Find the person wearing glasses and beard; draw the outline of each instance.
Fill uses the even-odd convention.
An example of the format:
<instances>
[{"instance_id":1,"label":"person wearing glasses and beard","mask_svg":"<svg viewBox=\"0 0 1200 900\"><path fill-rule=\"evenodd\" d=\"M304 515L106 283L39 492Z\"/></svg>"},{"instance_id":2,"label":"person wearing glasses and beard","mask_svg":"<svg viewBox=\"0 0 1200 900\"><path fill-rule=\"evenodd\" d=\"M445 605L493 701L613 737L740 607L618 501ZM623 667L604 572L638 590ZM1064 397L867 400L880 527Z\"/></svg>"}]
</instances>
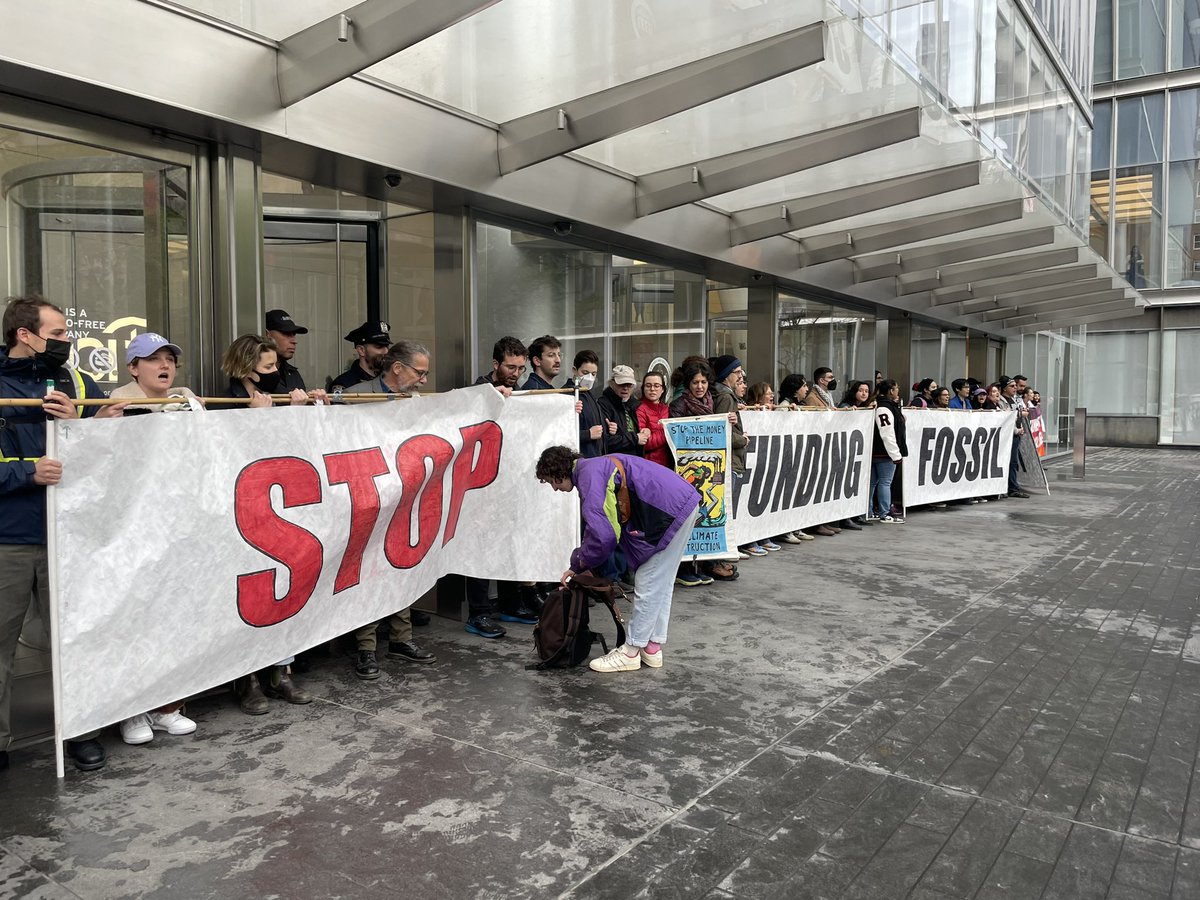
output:
<instances>
[{"instance_id":1,"label":"person wearing glasses and beard","mask_svg":"<svg viewBox=\"0 0 1200 900\"><path fill-rule=\"evenodd\" d=\"M420 387L427 383L430 367L430 353L424 345L414 341L402 340L390 346L381 361L381 376L354 385L349 388L349 393L375 393L418 397ZM423 664L434 663L434 654L419 647L413 640L412 624L428 624L427 614L406 609L390 616L388 620L389 636L387 657ZM362 680L376 680L381 674L377 657L377 623L371 622L356 631L357 655L355 663L355 675Z\"/></svg>"}]
</instances>

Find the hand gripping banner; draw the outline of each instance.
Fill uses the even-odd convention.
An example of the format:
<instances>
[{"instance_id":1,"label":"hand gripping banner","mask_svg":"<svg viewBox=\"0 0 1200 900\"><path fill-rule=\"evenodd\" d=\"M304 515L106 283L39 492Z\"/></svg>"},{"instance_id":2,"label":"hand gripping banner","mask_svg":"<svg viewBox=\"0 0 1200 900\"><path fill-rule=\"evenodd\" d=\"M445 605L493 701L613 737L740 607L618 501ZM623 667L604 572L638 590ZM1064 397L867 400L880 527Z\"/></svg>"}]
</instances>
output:
<instances>
[{"instance_id":1,"label":"hand gripping banner","mask_svg":"<svg viewBox=\"0 0 1200 900\"><path fill-rule=\"evenodd\" d=\"M737 498L732 540L738 545L866 513L874 425L873 410L802 410L798 411L742 411L743 429L748 437L744 481L735 491Z\"/></svg>"},{"instance_id":2,"label":"hand gripping banner","mask_svg":"<svg viewBox=\"0 0 1200 900\"><path fill-rule=\"evenodd\" d=\"M57 422L57 451L65 472L52 511L57 550L62 735L70 737L196 694L407 607L447 573L511 580L557 581L578 538L578 499L537 487L534 469L541 450L556 443L576 447L578 430L571 395L503 396L485 385L442 395L363 406L295 407ZM536 539L525 533L536 522Z\"/></svg>"},{"instance_id":3,"label":"hand gripping banner","mask_svg":"<svg viewBox=\"0 0 1200 900\"><path fill-rule=\"evenodd\" d=\"M729 421L725 415L663 420L667 442L675 461L675 471L695 487L700 496L699 512L684 554L684 559L711 559L737 557L730 550L726 535L732 496L729 463Z\"/></svg>"},{"instance_id":4,"label":"hand gripping banner","mask_svg":"<svg viewBox=\"0 0 1200 900\"><path fill-rule=\"evenodd\" d=\"M1008 492L1008 473L1013 444L1015 413L1011 411L972 411L921 409L904 409L908 455L903 464L903 494L905 506L912 507L954 499L1003 494Z\"/></svg>"}]
</instances>

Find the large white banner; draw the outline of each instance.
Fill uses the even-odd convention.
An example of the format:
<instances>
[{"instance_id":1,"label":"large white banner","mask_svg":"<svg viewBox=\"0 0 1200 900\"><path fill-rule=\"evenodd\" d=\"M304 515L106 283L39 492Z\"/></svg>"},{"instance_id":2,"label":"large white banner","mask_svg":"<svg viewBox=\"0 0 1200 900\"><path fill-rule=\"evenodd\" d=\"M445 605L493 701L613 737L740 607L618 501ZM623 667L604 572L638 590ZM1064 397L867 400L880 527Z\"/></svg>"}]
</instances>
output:
<instances>
[{"instance_id":1,"label":"large white banner","mask_svg":"<svg viewBox=\"0 0 1200 900\"><path fill-rule=\"evenodd\" d=\"M954 499L1003 494L1008 492L1008 474L1016 414L1011 411L973 411L922 409L904 409L908 454L903 465L903 500L906 508Z\"/></svg>"},{"instance_id":2,"label":"large white banner","mask_svg":"<svg viewBox=\"0 0 1200 900\"><path fill-rule=\"evenodd\" d=\"M539 485L533 472L541 450L556 443L577 447L577 424L571 395L502 396L482 385L442 395L367 405L159 414L116 420L58 422L56 451L65 469L52 511L57 531L62 734L74 736L221 684L407 607L447 573L515 580L558 580L578 539L578 498Z\"/></svg>"},{"instance_id":3,"label":"large white banner","mask_svg":"<svg viewBox=\"0 0 1200 900\"><path fill-rule=\"evenodd\" d=\"M743 428L749 440L746 457L746 479L737 489L736 513L731 530L731 542L736 545L866 513L874 423L872 410L802 410L794 411L743 411Z\"/></svg>"}]
</instances>

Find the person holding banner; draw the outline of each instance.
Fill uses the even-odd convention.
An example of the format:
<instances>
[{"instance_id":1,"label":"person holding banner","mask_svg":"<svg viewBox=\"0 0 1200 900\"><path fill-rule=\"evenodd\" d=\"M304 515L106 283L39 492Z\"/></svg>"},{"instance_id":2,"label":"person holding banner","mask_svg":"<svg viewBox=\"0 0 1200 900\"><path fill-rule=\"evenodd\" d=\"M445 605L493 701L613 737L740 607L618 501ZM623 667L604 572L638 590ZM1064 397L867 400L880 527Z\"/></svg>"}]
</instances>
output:
<instances>
[{"instance_id":1,"label":"person holding banner","mask_svg":"<svg viewBox=\"0 0 1200 900\"><path fill-rule=\"evenodd\" d=\"M90 377L67 366L71 349L63 310L39 296L9 298L2 318L5 350L0 356L0 396L43 400L43 407L0 406L0 771L8 768L11 739L10 708L16 649L31 598L35 598L42 621L50 627L49 568L46 529L46 486L59 484L64 474L61 462L46 456L47 420L93 416L97 418L121 417L125 404L86 407L73 405L72 399L103 399L102 391ZM94 732L66 741L66 752L78 770L87 771L103 768L107 757Z\"/></svg>"},{"instance_id":2,"label":"person holding banner","mask_svg":"<svg viewBox=\"0 0 1200 900\"><path fill-rule=\"evenodd\" d=\"M494 621L499 607L499 618L503 621L532 625L537 623L540 611L528 605L530 601L537 602L535 593L521 590L521 586L514 582L497 581L497 602L490 598L489 579L464 577L468 607L468 619L464 629L468 632L489 639L498 639L506 635L506 629ZM478 377L473 385L489 385L505 397L510 397L517 386L517 382L526 369L528 350L520 340L508 334L494 343L491 371Z\"/></svg>"},{"instance_id":3,"label":"person holding banner","mask_svg":"<svg viewBox=\"0 0 1200 900\"><path fill-rule=\"evenodd\" d=\"M779 391L779 398L776 406L776 410L792 411L801 409L809 392L809 386L805 377L801 374L793 373L785 377L781 383Z\"/></svg>"},{"instance_id":4,"label":"person holding banner","mask_svg":"<svg viewBox=\"0 0 1200 900\"><path fill-rule=\"evenodd\" d=\"M592 458L603 455L605 426L603 414L592 391L597 376L599 359L593 350L584 349L577 352L573 361L572 377L565 382L564 387L574 388L578 391L579 403L577 414L579 418L579 444L581 455L585 458Z\"/></svg>"},{"instance_id":5,"label":"person holding banner","mask_svg":"<svg viewBox=\"0 0 1200 900\"><path fill-rule=\"evenodd\" d=\"M175 411L189 408L188 398L195 398L194 392L185 387L173 387L178 365L181 349L160 335L148 332L137 335L131 340L126 350L127 368L134 381L113 390L109 396L114 399L127 399L133 401L146 398L163 399L170 397L179 397L181 402L177 404L139 404L135 402L126 407L126 413L139 412L151 413L166 411Z\"/></svg>"},{"instance_id":6,"label":"person holding banner","mask_svg":"<svg viewBox=\"0 0 1200 900\"><path fill-rule=\"evenodd\" d=\"M742 484L745 479L746 448L749 442L745 435L740 416L738 398L745 387L745 371L742 361L735 356L727 354L707 360L715 379L710 386L712 398L713 413L727 415L730 422L730 469L733 479L732 507L735 517ZM748 558L752 556L760 557L780 549L779 545L768 539L762 542L754 541L740 548L738 552Z\"/></svg>"},{"instance_id":7,"label":"person holding banner","mask_svg":"<svg viewBox=\"0 0 1200 900\"><path fill-rule=\"evenodd\" d=\"M250 398L249 408L270 408L274 405L271 396L281 385L276 344L271 339L252 334L238 336L222 356L221 369L230 378L226 396L233 398ZM240 709L248 715L262 715L269 711L268 698L282 699L289 703L301 705L311 703L314 696L292 680L289 668L296 658L292 656L260 672L247 674L234 685ZM311 394L298 387L289 391L290 406L302 406L307 404ZM311 393L324 397L325 391Z\"/></svg>"},{"instance_id":8,"label":"person holding banner","mask_svg":"<svg viewBox=\"0 0 1200 900\"><path fill-rule=\"evenodd\" d=\"M273 406L271 395L281 387L277 349L272 340L253 334L245 334L237 338L226 351L221 361L221 369L230 378L225 396L230 398L249 399L250 408L269 408ZM310 395L299 387L288 391L291 405L306 405ZM231 405L223 408L242 408Z\"/></svg>"},{"instance_id":9,"label":"person holding banner","mask_svg":"<svg viewBox=\"0 0 1200 900\"><path fill-rule=\"evenodd\" d=\"M1016 425L1014 429L1010 459L1008 486L1008 497L1013 498L1027 499L1031 496L1021 488L1018 477L1020 466L1020 444L1025 432L1025 426L1027 422L1027 413L1022 402L1017 400L1018 381L1002 375L998 383L1001 395L1000 407L1012 410L1017 413Z\"/></svg>"},{"instance_id":10,"label":"person holding banner","mask_svg":"<svg viewBox=\"0 0 1200 900\"><path fill-rule=\"evenodd\" d=\"M609 382L599 401L599 406L605 418L608 430L605 442L606 453L625 453L641 456L650 435L649 429L638 427L637 412L638 403L633 397L634 387L637 383L633 369L626 365L615 365L612 370Z\"/></svg>"},{"instance_id":11,"label":"person holding banner","mask_svg":"<svg viewBox=\"0 0 1200 900\"><path fill-rule=\"evenodd\" d=\"M345 335L345 340L353 344L356 356L347 369L329 382L329 389L334 392L338 389L346 390L363 381L372 379L380 373L381 362L391 344L389 327L387 323L378 320L365 322Z\"/></svg>"},{"instance_id":12,"label":"person holding banner","mask_svg":"<svg viewBox=\"0 0 1200 900\"><path fill-rule=\"evenodd\" d=\"M373 393L418 397L420 387L427 383L430 370L430 353L424 345L414 341L402 340L392 345L380 361L381 376L352 385L348 393ZM400 659L422 664L434 663L436 659L434 654L419 647L413 640L413 612L407 608L390 616L388 620L389 639L387 656L392 659ZM355 632L357 656L354 668L355 675L362 680L377 680L381 674L377 658L378 622L369 622Z\"/></svg>"},{"instance_id":13,"label":"person holding banner","mask_svg":"<svg viewBox=\"0 0 1200 900\"><path fill-rule=\"evenodd\" d=\"M572 577L604 563L619 545L634 575L634 601L625 643L589 663L591 670L604 673L638 670L643 664L655 669L663 666L662 645L666 643L675 577L699 510L699 497L695 489L674 471L639 457L617 454L586 460L565 446L554 446L543 451L536 465L536 478L559 492L578 490L583 528L581 545L573 551L569 566L560 579L564 586Z\"/></svg>"},{"instance_id":14,"label":"person holding banner","mask_svg":"<svg viewBox=\"0 0 1200 900\"><path fill-rule=\"evenodd\" d=\"M664 377L661 372L647 372L643 378L641 388L642 397L636 411L638 427L642 431L648 432L649 436L643 448L645 458L664 466L670 465L666 436L661 421L670 416L669 406L663 401L666 393L666 385Z\"/></svg>"},{"instance_id":15,"label":"person holding banner","mask_svg":"<svg viewBox=\"0 0 1200 900\"><path fill-rule=\"evenodd\" d=\"M888 524L904 524L904 517L891 514L892 494L891 488L897 467L908 454L904 417L900 407L900 389L896 380L886 379L880 382L876 396L876 427L873 442L871 480L869 499L869 518Z\"/></svg>"}]
</instances>

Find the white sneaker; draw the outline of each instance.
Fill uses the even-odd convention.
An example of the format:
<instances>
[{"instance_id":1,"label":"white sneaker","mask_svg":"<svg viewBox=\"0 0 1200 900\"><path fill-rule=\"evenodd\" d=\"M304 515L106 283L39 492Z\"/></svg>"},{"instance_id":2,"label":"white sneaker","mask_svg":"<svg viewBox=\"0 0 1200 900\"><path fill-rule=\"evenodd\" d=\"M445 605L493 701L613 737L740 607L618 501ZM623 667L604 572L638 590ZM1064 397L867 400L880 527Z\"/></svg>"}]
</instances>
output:
<instances>
[{"instance_id":1,"label":"white sneaker","mask_svg":"<svg viewBox=\"0 0 1200 900\"><path fill-rule=\"evenodd\" d=\"M626 652L626 645L622 645L615 648L604 656L590 660L589 666L593 671L602 672L612 672L629 671L639 669L641 665L641 653L630 658Z\"/></svg>"},{"instance_id":2,"label":"white sneaker","mask_svg":"<svg viewBox=\"0 0 1200 900\"><path fill-rule=\"evenodd\" d=\"M132 745L138 745L150 742L153 738L153 731L150 724L149 716L145 714L140 714L124 720L120 724L121 736L125 743Z\"/></svg>"},{"instance_id":3,"label":"white sneaker","mask_svg":"<svg viewBox=\"0 0 1200 900\"><path fill-rule=\"evenodd\" d=\"M651 655L645 648L641 648L639 656L641 663L652 668L661 668L663 665L663 655L661 645L659 650Z\"/></svg>"},{"instance_id":4,"label":"white sneaker","mask_svg":"<svg viewBox=\"0 0 1200 900\"><path fill-rule=\"evenodd\" d=\"M794 533L789 532L783 535L781 539L785 543L793 545L801 543L802 539L800 538Z\"/></svg>"},{"instance_id":5,"label":"white sneaker","mask_svg":"<svg viewBox=\"0 0 1200 900\"><path fill-rule=\"evenodd\" d=\"M197 727L196 722L184 716L177 710L169 713L162 713L152 712L148 714L149 724L153 730L165 731L172 735L184 735L193 733Z\"/></svg>"},{"instance_id":6,"label":"white sneaker","mask_svg":"<svg viewBox=\"0 0 1200 900\"><path fill-rule=\"evenodd\" d=\"M814 541L815 537L802 530L793 531L794 536L803 542Z\"/></svg>"}]
</instances>

